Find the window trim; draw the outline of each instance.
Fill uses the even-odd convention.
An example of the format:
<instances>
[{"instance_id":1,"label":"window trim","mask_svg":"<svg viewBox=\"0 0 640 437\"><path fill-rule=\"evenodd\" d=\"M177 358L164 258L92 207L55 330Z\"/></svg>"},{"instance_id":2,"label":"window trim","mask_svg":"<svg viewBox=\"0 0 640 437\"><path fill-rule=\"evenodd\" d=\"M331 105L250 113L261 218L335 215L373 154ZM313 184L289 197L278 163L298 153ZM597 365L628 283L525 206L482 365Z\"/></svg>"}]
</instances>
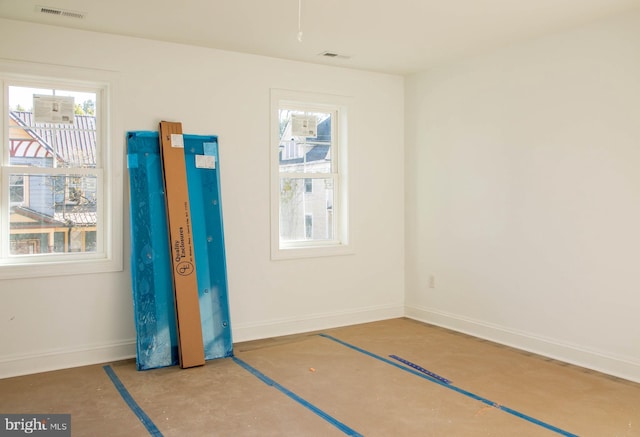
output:
<instances>
[{"instance_id":1,"label":"window trim","mask_svg":"<svg viewBox=\"0 0 640 437\"><path fill-rule=\"evenodd\" d=\"M352 124L349 120L349 110L352 105L353 98L344 96L272 88L270 97L271 103L270 109L271 125L270 156L270 168L271 182L270 186L271 232L271 260L277 260L329 256L354 254L353 234L351 228L349 201L350 197L349 170L349 151L353 143L353 133ZM337 111L337 141L338 145L336 159L338 163L337 176L339 187L338 194L334 206L338 212L332 219L337 220L336 235L332 241L303 241L282 245L280 241L280 195L279 144L280 140L279 127L279 109L284 105L298 105L317 108L329 111ZM329 175L316 175L322 178Z\"/></svg>"},{"instance_id":2,"label":"window trim","mask_svg":"<svg viewBox=\"0 0 640 437\"><path fill-rule=\"evenodd\" d=\"M123 271L123 141L116 141L120 124L116 109L119 73L111 71L0 59L0 84L3 100L0 109L0 136L2 143L2 166L0 166L1 186L5 187L8 182L8 171L3 173L4 166L8 161L8 151L6 146L9 132L8 119L8 82L12 85L36 86L40 84L62 88L97 90L101 93L97 109L100 115L96 121L96 125L99 135L100 153L97 159L97 170L102 174L103 183L98 186L98 195L101 200L98 213L98 222L104 224L102 244L97 253L72 253L44 256L36 261L30 257L0 258L0 280L38 277L78 275L96 273ZM3 211L0 215L0 226L8 228L8 218ZM0 206L9 205L2 188L0 195ZM83 168L66 169L68 174L83 174ZM8 237L8 230L3 229L4 237Z\"/></svg>"}]
</instances>

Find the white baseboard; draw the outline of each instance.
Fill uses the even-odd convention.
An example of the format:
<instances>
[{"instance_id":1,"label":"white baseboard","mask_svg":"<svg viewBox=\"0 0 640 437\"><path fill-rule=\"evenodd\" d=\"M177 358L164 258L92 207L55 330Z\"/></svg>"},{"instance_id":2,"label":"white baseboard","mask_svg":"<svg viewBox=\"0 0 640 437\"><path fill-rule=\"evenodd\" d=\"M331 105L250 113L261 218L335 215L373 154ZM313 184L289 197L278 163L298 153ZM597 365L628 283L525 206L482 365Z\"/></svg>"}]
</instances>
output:
<instances>
[{"instance_id":1,"label":"white baseboard","mask_svg":"<svg viewBox=\"0 0 640 437\"><path fill-rule=\"evenodd\" d=\"M133 339L128 341L68 350L41 351L37 353L4 357L0 358L0 379L31 374L109 362L125 359L136 358L136 341ZM376 321L405 316L403 305L373 307L337 313L319 314L297 318L272 320L261 323L238 325L233 326L233 338L234 342L246 341L319 330L342 326Z\"/></svg>"},{"instance_id":2,"label":"white baseboard","mask_svg":"<svg viewBox=\"0 0 640 437\"><path fill-rule=\"evenodd\" d=\"M553 339L537 336L488 323L432 309L413 306L405 306L405 313L406 317L505 345L537 354L635 382L640 382L640 363L628 358L615 356L601 352L589 350L575 345L563 343Z\"/></svg>"},{"instance_id":3,"label":"white baseboard","mask_svg":"<svg viewBox=\"0 0 640 437\"><path fill-rule=\"evenodd\" d=\"M136 339L122 342L96 346L92 346L70 350L45 351L37 353L0 358L0 379L11 377L50 371L103 363L136 357Z\"/></svg>"},{"instance_id":4,"label":"white baseboard","mask_svg":"<svg viewBox=\"0 0 640 437\"><path fill-rule=\"evenodd\" d=\"M401 304L396 306L381 306L365 308L343 312L309 315L302 317L270 320L258 323L246 324L233 324L233 342L240 342L275 337L357 324L396 318L404 316L404 308Z\"/></svg>"},{"instance_id":5,"label":"white baseboard","mask_svg":"<svg viewBox=\"0 0 640 437\"><path fill-rule=\"evenodd\" d=\"M240 342L300 333L402 317L406 317L544 356L632 381L640 383L640 363L627 358L590 350L574 345L562 343L550 338L544 338L492 324L432 309L413 306L390 305L365 308L337 313L316 314L304 317L269 320L259 323L233 325L233 342ZM136 353L135 339L116 343L68 350L48 351L25 355L0 358L0 379L17 376L134 358Z\"/></svg>"}]
</instances>

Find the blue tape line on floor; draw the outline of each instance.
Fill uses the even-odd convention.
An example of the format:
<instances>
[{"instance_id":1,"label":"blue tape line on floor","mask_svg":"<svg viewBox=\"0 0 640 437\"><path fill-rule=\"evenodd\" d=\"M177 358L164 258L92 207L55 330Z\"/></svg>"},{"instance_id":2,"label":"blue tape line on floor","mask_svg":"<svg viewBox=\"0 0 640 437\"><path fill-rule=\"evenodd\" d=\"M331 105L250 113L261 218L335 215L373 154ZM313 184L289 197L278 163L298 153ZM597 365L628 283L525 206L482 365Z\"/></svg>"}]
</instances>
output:
<instances>
[{"instance_id":1,"label":"blue tape line on floor","mask_svg":"<svg viewBox=\"0 0 640 437\"><path fill-rule=\"evenodd\" d=\"M326 334L319 334L319 336L326 338L354 350L403 370L452 390L469 397L525 420L559 434L569 437L578 437L577 435L563 430L554 426L512 409L501 405L451 384L448 384L427 375L401 365L388 359L346 342Z\"/></svg>"},{"instance_id":2,"label":"blue tape line on floor","mask_svg":"<svg viewBox=\"0 0 640 437\"><path fill-rule=\"evenodd\" d=\"M362 435L323 411L278 383L247 363L236 357L232 357L233 361L255 376L266 384L275 388L313 412L349 436L362 437Z\"/></svg>"},{"instance_id":3,"label":"blue tape line on floor","mask_svg":"<svg viewBox=\"0 0 640 437\"><path fill-rule=\"evenodd\" d=\"M163 435L152 421L136 402L130 394L124 385L115 373L111 366L107 365L103 367L103 368L122 397L129 407L143 424L151 435L155 437L163 437Z\"/></svg>"}]
</instances>

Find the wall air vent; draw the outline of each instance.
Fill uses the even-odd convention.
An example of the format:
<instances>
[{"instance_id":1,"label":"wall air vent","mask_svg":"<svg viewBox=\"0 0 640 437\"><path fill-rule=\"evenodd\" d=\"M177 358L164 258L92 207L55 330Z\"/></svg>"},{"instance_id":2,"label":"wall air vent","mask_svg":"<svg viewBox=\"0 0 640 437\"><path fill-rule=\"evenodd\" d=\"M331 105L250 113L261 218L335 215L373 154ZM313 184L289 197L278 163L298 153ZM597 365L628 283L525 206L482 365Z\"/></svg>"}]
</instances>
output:
<instances>
[{"instance_id":1,"label":"wall air vent","mask_svg":"<svg viewBox=\"0 0 640 437\"><path fill-rule=\"evenodd\" d=\"M342 59L350 59L351 57L352 56L343 55L333 52L326 51L321 53L320 52L319 56L331 58Z\"/></svg>"},{"instance_id":2,"label":"wall air vent","mask_svg":"<svg viewBox=\"0 0 640 437\"><path fill-rule=\"evenodd\" d=\"M86 17L86 13L77 11L67 10L62 9L53 7L43 6L37 6L35 10L39 13L50 15L67 17L70 18L83 19Z\"/></svg>"}]
</instances>

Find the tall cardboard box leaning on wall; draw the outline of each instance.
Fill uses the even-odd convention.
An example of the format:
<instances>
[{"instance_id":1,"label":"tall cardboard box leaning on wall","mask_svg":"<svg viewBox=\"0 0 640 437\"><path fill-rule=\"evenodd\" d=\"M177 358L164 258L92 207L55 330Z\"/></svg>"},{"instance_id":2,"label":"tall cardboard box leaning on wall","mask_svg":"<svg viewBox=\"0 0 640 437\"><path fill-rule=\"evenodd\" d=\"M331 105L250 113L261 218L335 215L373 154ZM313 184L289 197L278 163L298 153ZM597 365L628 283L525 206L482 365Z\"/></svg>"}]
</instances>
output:
<instances>
[{"instance_id":1,"label":"tall cardboard box leaning on wall","mask_svg":"<svg viewBox=\"0 0 640 437\"><path fill-rule=\"evenodd\" d=\"M161 154L162 160L171 248L179 350L180 368L186 368L204 365L205 361L199 302L195 259L192 238L192 232L182 131L182 123L161 121L160 126Z\"/></svg>"}]
</instances>

